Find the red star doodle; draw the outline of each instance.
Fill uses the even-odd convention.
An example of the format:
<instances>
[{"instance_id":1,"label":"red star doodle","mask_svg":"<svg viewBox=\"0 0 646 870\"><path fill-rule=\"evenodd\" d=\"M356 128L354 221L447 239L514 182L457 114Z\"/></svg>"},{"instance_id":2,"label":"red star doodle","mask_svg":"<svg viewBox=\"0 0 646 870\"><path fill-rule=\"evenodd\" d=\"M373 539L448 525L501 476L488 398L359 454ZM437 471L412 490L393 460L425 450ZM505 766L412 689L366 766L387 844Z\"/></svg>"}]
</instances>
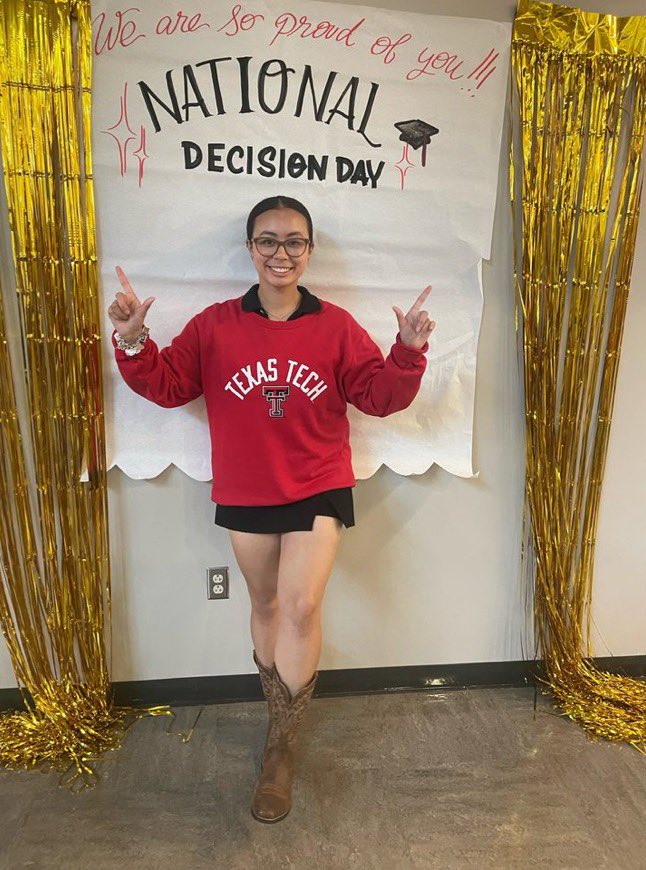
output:
<instances>
[{"instance_id":1,"label":"red star doodle","mask_svg":"<svg viewBox=\"0 0 646 870\"><path fill-rule=\"evenodd\" d=\"M146 149L146 129L142 124L140 127L140 141L138 147L132 154L138 159L138 179L139 187L141 187L143 176L144 163L148 156Z\"/></svg>"},{"instance_id":2,"label":"red star doodle","mask_svg":"<svg viewBox=\"0 0 646 870\"><path fill-rule=\"evenodd\" d=\"M119 99L120 104L119 117L116 123L102 131L114 139L118 148L120 172L123 177L127 171L127 153L129 143L135 140L136 136L128 121L127 99L127 91L128 83L125 81L123 92ZM144 125L140 126L139 141L137 148L133 153L138 161L138 181L140 187L143 177L143 168L145 160L149 156L146 151L146 133Z\"/></svg>"},{"instance_id":3,"label":"red star doodle","mask_svg":"<svg viewBox=\"0 0 646 870\"><path fill-rule=\"evenodd\" d=\"M409 143L404 143L403 145L402 156L398 162L394 164L400 172L401 180L401 190L404 190L404 183L406 172L412 167L416 165L409 160Z\"/></svg>"}]
</instances>

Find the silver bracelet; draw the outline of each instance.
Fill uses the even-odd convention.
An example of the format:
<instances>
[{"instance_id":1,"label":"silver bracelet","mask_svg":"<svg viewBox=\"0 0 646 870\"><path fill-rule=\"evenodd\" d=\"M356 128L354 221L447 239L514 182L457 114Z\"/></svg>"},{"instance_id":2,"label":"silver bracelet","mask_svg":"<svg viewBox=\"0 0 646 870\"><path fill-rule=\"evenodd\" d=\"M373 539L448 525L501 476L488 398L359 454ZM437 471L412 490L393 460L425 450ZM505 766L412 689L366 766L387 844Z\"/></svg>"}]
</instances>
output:
<instances>
[{"instance_id":1,"label":"silver bracelet","mask_svg":"<svg viewBox=\"0 0 646 870\"><path fill-rule=\"evenodd\" d=\"M127 343L115 330L115 340L117 347L123 351L129 356L135 355L141 351L149 333L149 327L144 326L142 331L133 343Z\"/></svg>"}]
</instances>

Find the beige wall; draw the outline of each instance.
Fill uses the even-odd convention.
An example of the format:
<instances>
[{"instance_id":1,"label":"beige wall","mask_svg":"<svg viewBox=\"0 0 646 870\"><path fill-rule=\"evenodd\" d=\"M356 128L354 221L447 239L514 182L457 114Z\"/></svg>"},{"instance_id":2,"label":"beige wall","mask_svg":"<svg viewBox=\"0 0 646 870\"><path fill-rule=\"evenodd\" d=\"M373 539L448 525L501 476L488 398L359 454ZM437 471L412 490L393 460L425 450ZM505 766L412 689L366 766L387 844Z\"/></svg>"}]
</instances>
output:
<instances>
[{"instance_id":1,"label":"beige wall","mask_svg":"<svg viewBox=\"0 0 646 870\"><path fill-rule=\"evenodd\" d=\"M525 616L519 571L523 468L523 421L516 361L507 175L507 129L503 137L492 259L483 266L485 303L479 345L474 434L474 462L481 475L472 481L455 478L436 466L419 476L400 477L385 467L355 488L357 527L345 530L324 603L321 669L516 660L531 654L531 620ZM113 468L108 475L113 586L113 679L128 680L254 672L249 629L250 607L245 584L234 559L227 531L214 525L209 482L195 482L173 466L152 481L135 481ZM627 315L599 525L593 601L595 655L634 655L646 653L646 537L643 532L646 513L646 461L642 447L646 430L646 391L643 387L646 325L646 218L642 215ZM406 1L365 4L411 11L512 21L515 6L508 2L457 0L430 3ZM223 602L206 601L205 568L214 565L230 565L230 600ZM582 4L586 9L623 15L643 13L643 0L629 2ZM0 641L0 688L16 686L8 656ZM3 284L8 289L12 281L3 255ZM4 256L9 251L6 226L0 236Z\"/></svg>"}]
</instances>

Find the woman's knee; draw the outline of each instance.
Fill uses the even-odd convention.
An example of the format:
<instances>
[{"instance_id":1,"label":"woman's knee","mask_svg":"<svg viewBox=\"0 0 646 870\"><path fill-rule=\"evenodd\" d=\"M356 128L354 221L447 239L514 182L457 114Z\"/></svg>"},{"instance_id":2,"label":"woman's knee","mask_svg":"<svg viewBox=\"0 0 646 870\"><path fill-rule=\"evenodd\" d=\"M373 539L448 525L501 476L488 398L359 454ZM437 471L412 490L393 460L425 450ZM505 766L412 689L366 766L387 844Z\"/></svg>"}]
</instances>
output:
<instances>
[{"instance_id":1,"label":"woman's knee","mask_svg":"<svg viewBox=\"0 0 646 870\"><path fill-rule=\"evenodd\" d=\"M235 557L247 585L252 606L261 615L271 615L271 611L277 607L277 590L280 549L280 534L241 533L231 531L230 534Z\"/></svg>"},{"instance_id":2,"label":"woman's knee","mask_svg":"<svg viewBox=\"0 0 646 870\"><path fill-rule=\"evenodd\" d=\"M289 624L295 630L305 633L311 629L320 618L321 610L321 602L317 596L303 592L284 594L278 593L278 604L281 622Z\"/></svg>"},{"instance_id":3,"label":"woman's knee","mask_svg":"<svg viewBox=\"0 0 646 870\"><path fill-rule=\"evenodd\" d=\"M277 593L275 588L259 589L253 589L249 588L252 611L254 616L264 621L269 621L275 618L278 612L279 604Z\"/></svg>"}]
</instances>

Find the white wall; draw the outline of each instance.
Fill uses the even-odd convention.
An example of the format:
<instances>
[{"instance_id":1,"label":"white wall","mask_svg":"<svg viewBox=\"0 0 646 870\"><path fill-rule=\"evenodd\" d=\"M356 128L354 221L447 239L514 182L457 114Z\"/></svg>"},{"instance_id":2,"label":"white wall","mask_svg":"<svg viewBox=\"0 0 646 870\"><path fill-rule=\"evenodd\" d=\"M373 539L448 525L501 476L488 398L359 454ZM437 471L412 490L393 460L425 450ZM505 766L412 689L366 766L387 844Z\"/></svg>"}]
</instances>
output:
<instances>
[{"instance_id":1,"label":"white wall","mask_svg":"<svg viewBox=\"0 0 646 870\"><path fill-rule=\"evenodd\" d=\"M321 669L515 660L532 655L531 618L525 614L519 570L524 448L515 339L507 171L508 133L504 130L492 259L484 264L484 308L479 347L474 436L474 463L481 475L474 481L453 477L436 466L419 476L400 477L383 466L370 480L359 481L355 490L356 527L343 531L338 557L324 600ZM116 681L254 672L246 585L234 559L227 531L213 525L214 505L210 500L210 482L195 482L172 465L154 481L134 481L115 468L108 474L113 595L113 677ZM646 216L641 217L599 521L593 604L595 655L638 655L646 653L646 536L642 533L646 511L646 463L642 446L646 424L646 392L643 387L646 323ZM515 6L494 0L444 0L430 4L421 0L384 1L365 5L512 21ZM230 565L230 600L221 602L206 601L205 568L214 565ZM625 15L643 13L642 0L578 4L590 10ZM16 686L6 649L0 640L0 688ZM2 283L14 302L10 274L4 257ZM2 226L2 254L8 251L7 227Z\"/></svg>"}]
</instances>

